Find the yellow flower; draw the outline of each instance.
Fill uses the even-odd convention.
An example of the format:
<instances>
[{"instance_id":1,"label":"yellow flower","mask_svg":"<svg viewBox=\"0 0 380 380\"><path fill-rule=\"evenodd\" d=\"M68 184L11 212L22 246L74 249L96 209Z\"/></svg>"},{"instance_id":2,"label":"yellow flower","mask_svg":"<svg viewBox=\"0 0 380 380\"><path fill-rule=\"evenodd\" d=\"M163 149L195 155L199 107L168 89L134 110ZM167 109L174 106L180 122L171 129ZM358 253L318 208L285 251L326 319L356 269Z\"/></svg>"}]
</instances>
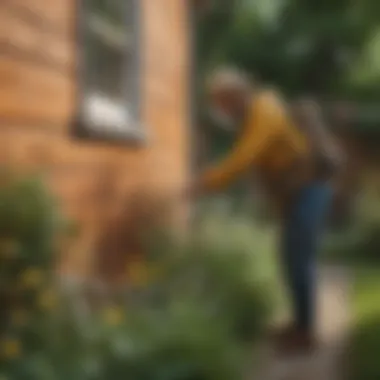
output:
<instances>
[{"instance_id":1,"label":"yellow flower","mask_svg":"<svg viewBox=\"0 0 380 380\"><path fill-rule=\"evenodd\" d=\"M7 259L11 259L16 258L19 252L19 244L16 240L10 239L2 239L4 240L0 240L0 256L3 258Z\"/></svg>"},{"instance_id":2,"label":"yellow flower","mask_svg":"<svg viewBox=\"0 0 380 380\"><path fill-rule=\"evenodd\" d=\"M152 279L159 279L163 276L165 271L164 270L165 268L161 266L153 265L155 266L150 266L149 273L149 277Z\"/></svg>"},{"instance_id":3,"label":"yellow flower","mask_svg":"<svg viewBox=\"0 0 380 380\"><path fill-rule=\"evenodd\" d=\"M23 272L21 277L21 281L24 286L28 288L33 288L39 286L42 282L44 277L42 272L40 269L36 268L30 268Z\"/></svg>"},{"instance_id":4,"label":"yellow flower","mask_svg":"<svg viewBox=\"0 0 380 380\"><path fill-rule=\"evenodd\" d=\"M38 303L40 307L46 310L52 310L56 308L58 303L58 298L56 294L51 289L45 291L39 296Z\"/></svg>"},{"instance_id":5,"label":"yellow flower","mask_svg":"<svg viewBox=\"0 0 380 380\"><path fill-rule=\"evenodd\" d=\"M29 317L27 312L23 310L16 310L18 311L14 311L11 315L11 321L14 326L25 326L28 321ZM1 380L1 377L0 379Z\"/></svg>"},{"instance_id":6,"label":"yellow flower","mask_svg":"<svg viewBox=\"0 0 380 380\"><path fill-rule=\"evenodd\" d=\"M109 307L104 311L103 318L106 324L112 326L116 326L121 324L125 318L125 315L122 309L117 307Z\"/></svg>"},{"instance_id":7,"label":"yellow flower","mask_svg":"<svg viewBox=\"0 0 380 380\"><path fill-rule=\"evenodd\" d=\"M130 283L135 286L141 287L145 286L149 283L149 279L150 277L148 268L146 264L142 262L132 262L127 265L127 278Z\"/></svg>"},{"instance_id":8,"label":"yellow flower","mask_svg":"<svg viewBox=\"0 0 380 380\"><path fill-rule=\"evenodd\" d=\"M4 358L9 359L14 359L20 356L22 352L22 349L21 344L18 340L14 339L8 339L1 342L1 353Z\"/></svg>"}]
</instances>

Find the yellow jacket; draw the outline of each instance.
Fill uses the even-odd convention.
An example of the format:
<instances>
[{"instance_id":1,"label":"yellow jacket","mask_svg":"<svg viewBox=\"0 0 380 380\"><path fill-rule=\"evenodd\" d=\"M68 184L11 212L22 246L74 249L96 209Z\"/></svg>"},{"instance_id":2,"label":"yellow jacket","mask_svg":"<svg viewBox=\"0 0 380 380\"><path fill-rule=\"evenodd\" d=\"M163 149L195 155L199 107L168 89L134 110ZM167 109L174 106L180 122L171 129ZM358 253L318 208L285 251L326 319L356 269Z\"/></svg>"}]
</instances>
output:
<instances>
[{"instance_id":1,"label":"yellow jacket","mask_svg":"<svg viewBox=\"0 0 380 380\"><path fill-rule=\"evenodd\" d=\"M307 140L293 123L292 118L288 115L286 107L279 95L272 91L264 91L254 97L241 132L230 154L219 164L206 170L201 177L201 183L206 190L213 191L220 190L229 185L241 175L247 173L253 166L267 183L280 178L284 180L291 167L301 158L307 156L309 150Z\"/></svg>"}]
</instances>

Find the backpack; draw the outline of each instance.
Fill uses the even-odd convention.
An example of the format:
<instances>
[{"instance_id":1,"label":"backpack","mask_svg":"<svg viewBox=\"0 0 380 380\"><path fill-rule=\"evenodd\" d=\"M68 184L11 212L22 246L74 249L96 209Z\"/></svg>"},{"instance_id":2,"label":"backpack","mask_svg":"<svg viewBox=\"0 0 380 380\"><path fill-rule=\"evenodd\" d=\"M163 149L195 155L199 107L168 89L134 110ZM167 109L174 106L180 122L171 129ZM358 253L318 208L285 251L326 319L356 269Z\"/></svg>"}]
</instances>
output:
<instances>
[{"instance_id":1,"label":"backpack","mask_svg":"<svg viewBox=\"0 0 380 380\"><path fill-rule=\"evenodd\" d=\"M311 150L312 162L314 173L317 178L329 180L337 176L342 169L345 163L345 158L343 152L331 134L324 120L322 111L318 104L310 100L301 99L296 101L292 106L292 115L297 127L306 137Z\"/></svg>"}]
</instances>

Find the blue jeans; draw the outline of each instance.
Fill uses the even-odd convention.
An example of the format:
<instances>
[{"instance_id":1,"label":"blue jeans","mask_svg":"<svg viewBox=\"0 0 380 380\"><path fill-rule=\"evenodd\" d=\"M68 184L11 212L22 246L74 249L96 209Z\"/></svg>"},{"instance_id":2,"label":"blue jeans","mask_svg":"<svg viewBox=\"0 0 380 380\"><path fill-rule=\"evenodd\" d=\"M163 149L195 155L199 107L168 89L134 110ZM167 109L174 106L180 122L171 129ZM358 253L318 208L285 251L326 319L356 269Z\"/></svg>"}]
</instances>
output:
<instances>
[{"instance_id":1,"label":"blue jeans","mask_svg":"<svg viewBox=\"0 0 380 380\"><path fill-rule=\"evenodd\" d=\"M285 272L285 279L287 280L292 300L295 320L299 328L310 329L314 328L315 301L316 297L315 292L316 261L319 244L323 230L325 218L330 205L332 194L332 188L327 182L321 181L315 181L301 189L297 195L286 216L282 239L282 256Z\"/></svg>"}]
</instances>

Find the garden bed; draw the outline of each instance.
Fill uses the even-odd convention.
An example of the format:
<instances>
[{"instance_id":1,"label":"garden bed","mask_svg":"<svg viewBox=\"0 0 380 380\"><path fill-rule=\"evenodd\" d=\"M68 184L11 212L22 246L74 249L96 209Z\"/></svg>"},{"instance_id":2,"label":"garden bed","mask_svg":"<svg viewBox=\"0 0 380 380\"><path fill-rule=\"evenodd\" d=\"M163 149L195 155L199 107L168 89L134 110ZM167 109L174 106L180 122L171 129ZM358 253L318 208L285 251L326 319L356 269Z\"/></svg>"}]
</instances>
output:
<instances>
[{"instance_id":1,"label":"garden bed","mask_svg":"<svg viewBox=\"0 0 380 380\"><path fill-rule=\"evenodd\" d=\"M147 240L146 255L143 259L129 264L125 276L125 285L117 289L102 284L102 291L96 290L89 299L87 290L80 285L62 288L54 273L57 239L67 233L67 224L63 223L56 205L39 180L14 178L3 181L0 191L0 215L1 307L3 323L0 333L0 376L14 380L101 380L105 379L154 380L237 380L243 376L247 360L251 360L252 348L259 339L273 310L272 272L267 235L256 226L247 224L242 220L229 221L220 217L204 219L194 235L180 241L161 233Z\"/></svg>"}]
</instances>

